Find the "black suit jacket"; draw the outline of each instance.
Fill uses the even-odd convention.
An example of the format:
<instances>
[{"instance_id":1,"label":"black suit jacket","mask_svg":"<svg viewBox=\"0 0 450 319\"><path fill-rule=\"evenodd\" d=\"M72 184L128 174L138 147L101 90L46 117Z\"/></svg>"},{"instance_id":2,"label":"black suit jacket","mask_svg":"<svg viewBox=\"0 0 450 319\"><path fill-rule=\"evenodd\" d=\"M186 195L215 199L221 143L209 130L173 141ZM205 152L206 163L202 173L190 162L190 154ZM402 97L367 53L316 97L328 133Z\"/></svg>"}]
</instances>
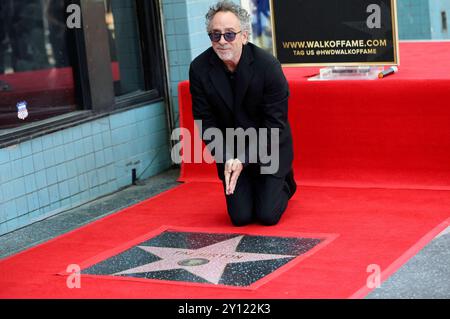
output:
<instances>
[{"instance_id":1,"label":"black suit jacket","mask_svg":"<svg viewBox=\"0 0 450 319\"><path fill-rule=\"evenodd\" d=\"M213 127L221 130L225 138L227 128L241 128L245 130L249 128L276 128L280 129L279 144L279 168L273 175L280 177L287 175L291 168L293 157L292 137L288 119L288 107L289 87L278 60L270 54L248 42L244 47L241 58L235 73L235 85L234 94L229 81L224 64L211 47L192 61L189 72L190 90L192 97L193 116L195 120L202 120L202 136L206 129ZM219 177L223 180L224 163L229 159L239 157L244 164L244 169L249 163L248 153L244 160L237 154L228 154L224 151L221 158L215 157L217 164ZM212 141L204 138L205 143L208 144ZM259 156L257 165L262 165ZM270 154L270 142L268 146Z\"/></svg>"}]
</instances>

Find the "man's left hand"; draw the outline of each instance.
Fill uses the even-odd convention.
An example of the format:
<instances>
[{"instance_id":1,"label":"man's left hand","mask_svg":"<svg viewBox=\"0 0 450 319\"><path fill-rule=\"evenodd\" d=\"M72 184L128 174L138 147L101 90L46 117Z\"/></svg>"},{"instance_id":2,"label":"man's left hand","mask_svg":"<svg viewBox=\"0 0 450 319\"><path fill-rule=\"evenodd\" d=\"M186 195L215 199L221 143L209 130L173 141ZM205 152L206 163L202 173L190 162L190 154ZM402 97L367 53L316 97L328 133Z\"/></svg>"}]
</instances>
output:
<instances>
[{"instance_id":1,"label":"man's left hand","mask_svg":"<svg viewBox=\"0 0 450 319\"><path fill-rule=\"evenodd\" d=\"M226 195L230 195L233 194L237 183L238 178L243 169L243 165L240 161L239 159L229 159L225 164L225 168L224 175L225 177Z\"/></svg>"}]
</instances>

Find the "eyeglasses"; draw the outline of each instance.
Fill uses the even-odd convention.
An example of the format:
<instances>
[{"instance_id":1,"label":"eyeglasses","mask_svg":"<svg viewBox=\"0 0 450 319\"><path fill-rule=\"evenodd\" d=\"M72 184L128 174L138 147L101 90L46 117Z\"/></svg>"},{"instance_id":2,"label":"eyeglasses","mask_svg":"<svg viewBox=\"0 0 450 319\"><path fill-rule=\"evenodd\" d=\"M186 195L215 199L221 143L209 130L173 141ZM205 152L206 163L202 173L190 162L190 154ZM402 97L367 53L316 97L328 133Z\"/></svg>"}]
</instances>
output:
<instances>
[{"instance_id":1,"label":"eyeglasses","mask_svg":"<svg viewBox=\"0 0 450 319\"><path fill-rule=\"evenodd\" d=\"M224 37L224 38L227 42L231 42L235 40L237 34L241 33L242 31L237 32L233 32L229 31L224 33L216 32L212 32L208 34L209 37L212 42L218 42L221 40L222 34Z\"/></svg>"}]
</instances>

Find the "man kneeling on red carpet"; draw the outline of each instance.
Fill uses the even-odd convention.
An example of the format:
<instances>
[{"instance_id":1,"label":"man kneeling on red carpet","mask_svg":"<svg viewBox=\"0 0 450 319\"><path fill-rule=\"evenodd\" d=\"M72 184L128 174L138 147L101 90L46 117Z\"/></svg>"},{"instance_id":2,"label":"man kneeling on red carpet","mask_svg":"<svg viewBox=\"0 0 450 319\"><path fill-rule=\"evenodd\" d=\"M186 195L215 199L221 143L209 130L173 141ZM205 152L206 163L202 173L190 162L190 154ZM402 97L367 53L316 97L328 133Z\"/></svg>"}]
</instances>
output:
<instances>
[{"instance_id":1,"label":"man kneeling on red carpet","mask_svg":"<svg viewBox=\"0 0 450 319\"><path fill-rule=\"evenodd\" d=\"M257 140L250 138L243 148L237 147L244 141L226 140L219 143L225 147L224 151L210 150L216 161L219 177L223 183L228 213L233 224L237 226L242 226L255 222L265 225L276 225L287 207L288 201L295 193L296 186L292 169L293 153L293 145L291 131L288 121L288 107L289 87L279 62L276 58L248 41L251 26L249 13L240 6L230 1L220 1L211 7L206 15L207 32L212 46L192 61L189 74L194 120L202 122L201 135L209 149L215 142L210 134L203 134L209 129L213 128L222 132L221 137L226 136L227 129L231 129L245 131L249 129L266 130L266 138ZM275 170L267 169L270 165L262 158L271 150L277 152L279 161ZM247 140L244 134L239 138ZM255 158L254 149L259 153ZM275 140L275 145L270 144Z\"/></svg>"}]
</instances>

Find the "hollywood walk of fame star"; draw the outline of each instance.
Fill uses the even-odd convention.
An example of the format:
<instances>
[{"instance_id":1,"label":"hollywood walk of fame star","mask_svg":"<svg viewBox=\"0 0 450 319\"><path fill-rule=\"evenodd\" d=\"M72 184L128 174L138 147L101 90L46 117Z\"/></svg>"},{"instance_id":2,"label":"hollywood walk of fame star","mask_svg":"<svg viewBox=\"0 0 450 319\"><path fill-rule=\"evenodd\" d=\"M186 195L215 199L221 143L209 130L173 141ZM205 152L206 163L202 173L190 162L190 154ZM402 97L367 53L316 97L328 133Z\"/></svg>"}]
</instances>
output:
<instances>
[{"instance_id":1,"label":"hollywood walk of fame star","mask_svg":"<svg viewBox=\"0 0 450 319\"><path fill-rule=\"evenodd\" d=\"M287 258L294 258L298 256L239 252L235 250L244 236L241 235L227 240L197 249L188 249L164 247L138 246L141 249L157 256L162 259L157 261L113 274L118 276L123 275L178 269L183 269L214 284L218 284L227 265L231 263L240 263L254 261L260 261Z\"/></svg>"}]
</instances>

